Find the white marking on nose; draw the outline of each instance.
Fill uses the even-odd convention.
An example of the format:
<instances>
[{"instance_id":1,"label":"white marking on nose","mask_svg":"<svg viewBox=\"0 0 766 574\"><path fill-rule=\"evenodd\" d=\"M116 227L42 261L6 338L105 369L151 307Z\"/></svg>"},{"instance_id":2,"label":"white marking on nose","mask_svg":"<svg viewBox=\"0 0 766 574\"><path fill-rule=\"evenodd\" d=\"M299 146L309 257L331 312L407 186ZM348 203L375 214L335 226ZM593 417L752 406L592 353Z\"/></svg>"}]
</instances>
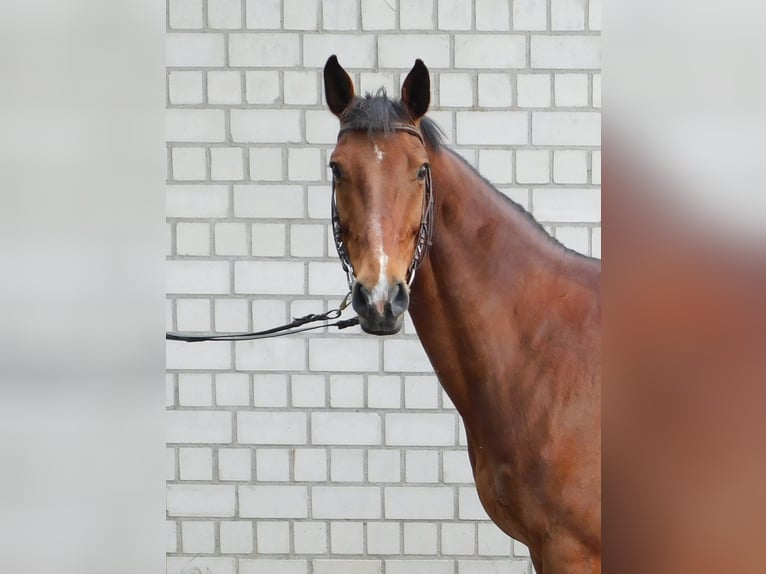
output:
<instances>
[{"instance_id":1,"label":"white marking on nose","mask_svg":"<svg viewBox=\"0 0 766 574\"><path fill-rule=\"evenodd\" d=\"M379 163L383 160L385 153L378 147L377 143L374 143L374 150L376 158Z\"/></svg>"},{"instance_id":2,"label":"white marking on nose","mask_svg":"<svg viewBox=\"0 0 766 574\"><path fill-rule=\"evenodd\" d=\"M389 286L387 278L387 267L389 259L383 247L383 234L380 220L371 217L369 220L370 238L371 247L377 250L379 262L379 274L377 284L372 288L371 295L372 302L377 308L380 314L383 315L389 291Z\"/></svg>"},{"instance_id":3,"label":"white marking on nose","mask_svg":"<svg viewBox=\"0 0 766 574\"><path fill-rule=\"evenodd\" d=\"M387 271L388 257L381 246L378 250L379 256L379 275L377 284L373 287L371 295L372 300L382 316L385 303L388 297L389 289L389 285L387 279Z\"/></svg>"},{"instance_id":4,"label":"white marking on nose","mask_svg":"<svg viewBox=\"0 0 766 574\"><path fill-rule=\"evenodd\" d=\"M370 241L371 245L377 248L379 254L383 253L383 249L382 244L383 240L382 229L380 221L372 217L368 218L368 224L370 231Z\"/></svg>"}]
</instances>

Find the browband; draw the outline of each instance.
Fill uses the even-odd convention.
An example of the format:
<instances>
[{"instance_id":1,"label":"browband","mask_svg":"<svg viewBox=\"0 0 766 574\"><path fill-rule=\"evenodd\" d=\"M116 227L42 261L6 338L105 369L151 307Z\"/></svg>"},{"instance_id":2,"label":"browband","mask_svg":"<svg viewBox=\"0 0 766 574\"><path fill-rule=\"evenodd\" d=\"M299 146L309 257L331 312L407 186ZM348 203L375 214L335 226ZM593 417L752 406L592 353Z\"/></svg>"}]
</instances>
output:
<instances>
[{"instance_id":1,"label":"browband","mask_svg":"<svg viewBox=\"0 0 766 574\"><path fill-rule=\"evenodd\" d=\"M392 131L402 131L415 136L425 145L424 139L419 129L410 124L400 123L398 122L391 125L389 129ZM338 134L338 140L345 133L351 131L363 131L367 128L358 128L353 126L341 124Z\"/></svg>"}]
</instances>

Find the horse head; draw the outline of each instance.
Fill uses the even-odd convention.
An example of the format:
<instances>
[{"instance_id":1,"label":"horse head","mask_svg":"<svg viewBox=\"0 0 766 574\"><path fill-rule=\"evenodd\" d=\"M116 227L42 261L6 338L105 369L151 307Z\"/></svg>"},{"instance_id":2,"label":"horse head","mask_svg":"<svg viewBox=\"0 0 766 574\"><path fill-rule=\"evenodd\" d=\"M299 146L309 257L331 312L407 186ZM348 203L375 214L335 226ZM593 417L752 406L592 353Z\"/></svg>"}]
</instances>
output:
<instances>
[{"instance_id":1,"label":"horse head","mask_svg":"<svg viewBox=\"0 0 766 574\"><path fill-rule=\"evenodd\" d=\"M430 166L425 140L420 132L420 122L430 103L430 80L427 67L418 59L403 83L399 102L380 96L356 97L352 80L332 55L324 67L325 95L330 111L340 119L339 138L330 160L333 181L334 223L340 256L350 268L352 303L364 331L378 335L394 334L401 329L404 314L409 305L409 286L424 246L424 223L430 198Z\"/></svg>"}]
</instances>

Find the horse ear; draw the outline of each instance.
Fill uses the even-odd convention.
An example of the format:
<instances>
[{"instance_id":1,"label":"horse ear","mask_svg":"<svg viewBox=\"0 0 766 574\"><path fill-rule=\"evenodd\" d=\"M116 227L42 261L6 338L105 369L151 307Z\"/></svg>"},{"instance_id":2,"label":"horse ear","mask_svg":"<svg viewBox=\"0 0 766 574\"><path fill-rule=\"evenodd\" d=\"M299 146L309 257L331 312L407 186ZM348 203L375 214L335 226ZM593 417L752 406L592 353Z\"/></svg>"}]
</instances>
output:
<instances>
[{"instance_id":1,"label":"horse ear","mask_svg":"<svg viewBox=\"0 0 766 574\"><path fill-rule=\"evenodd\" d=\"M354 98L354 89L352 80L339 63L336 55L332 55L328 59L324 68L324 74L325 94L329 109L334 114L339 118Z\"/></svg>"},{"instance_id":2,"label":"horse ear","mask_svg":"<svg viewBox=\"0 0 766 574\"><path fill-rule=\"evenodd\" d=\"M428 109L430 102L430 76L427 68L421 60L417 59L413 67L407 76L402 86L401 95L402 102L407 109L414 120L418 119L424 115Z\"/></svg>"}]
</instances>

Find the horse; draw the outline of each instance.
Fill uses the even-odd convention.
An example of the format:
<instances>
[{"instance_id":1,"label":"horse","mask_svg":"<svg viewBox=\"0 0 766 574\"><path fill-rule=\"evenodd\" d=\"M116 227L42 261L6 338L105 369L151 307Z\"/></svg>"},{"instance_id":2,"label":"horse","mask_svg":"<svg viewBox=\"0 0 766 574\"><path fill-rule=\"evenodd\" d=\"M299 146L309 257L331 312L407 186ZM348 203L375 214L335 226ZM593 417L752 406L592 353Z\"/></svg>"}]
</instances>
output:
<instances>
[{"instance_id":1,"label":"horse","mask_svg":"<svg viewBox=\"0 0 766 574\"><path fill-rule=\"evenodd\" d=\"M365 333L388 336L401 330L405 311L409 311L418 336L440 382L465 423L469 457L480 501L491 519L508 535L527 544L537 574L589 574L601 572L601 407L600 262L568 250L549 235L522 207L507 199L456 153L447 148L438 126L426 116L430 101L430 74L418 58L402 84L400 101L390 100L383 90L360 97L355 94L353 82L333 55L323 68L326 103L340 123L337 143L329 161L333 188L333 231L351 288L351 303Z\"/></svg>"}]
</instances>

